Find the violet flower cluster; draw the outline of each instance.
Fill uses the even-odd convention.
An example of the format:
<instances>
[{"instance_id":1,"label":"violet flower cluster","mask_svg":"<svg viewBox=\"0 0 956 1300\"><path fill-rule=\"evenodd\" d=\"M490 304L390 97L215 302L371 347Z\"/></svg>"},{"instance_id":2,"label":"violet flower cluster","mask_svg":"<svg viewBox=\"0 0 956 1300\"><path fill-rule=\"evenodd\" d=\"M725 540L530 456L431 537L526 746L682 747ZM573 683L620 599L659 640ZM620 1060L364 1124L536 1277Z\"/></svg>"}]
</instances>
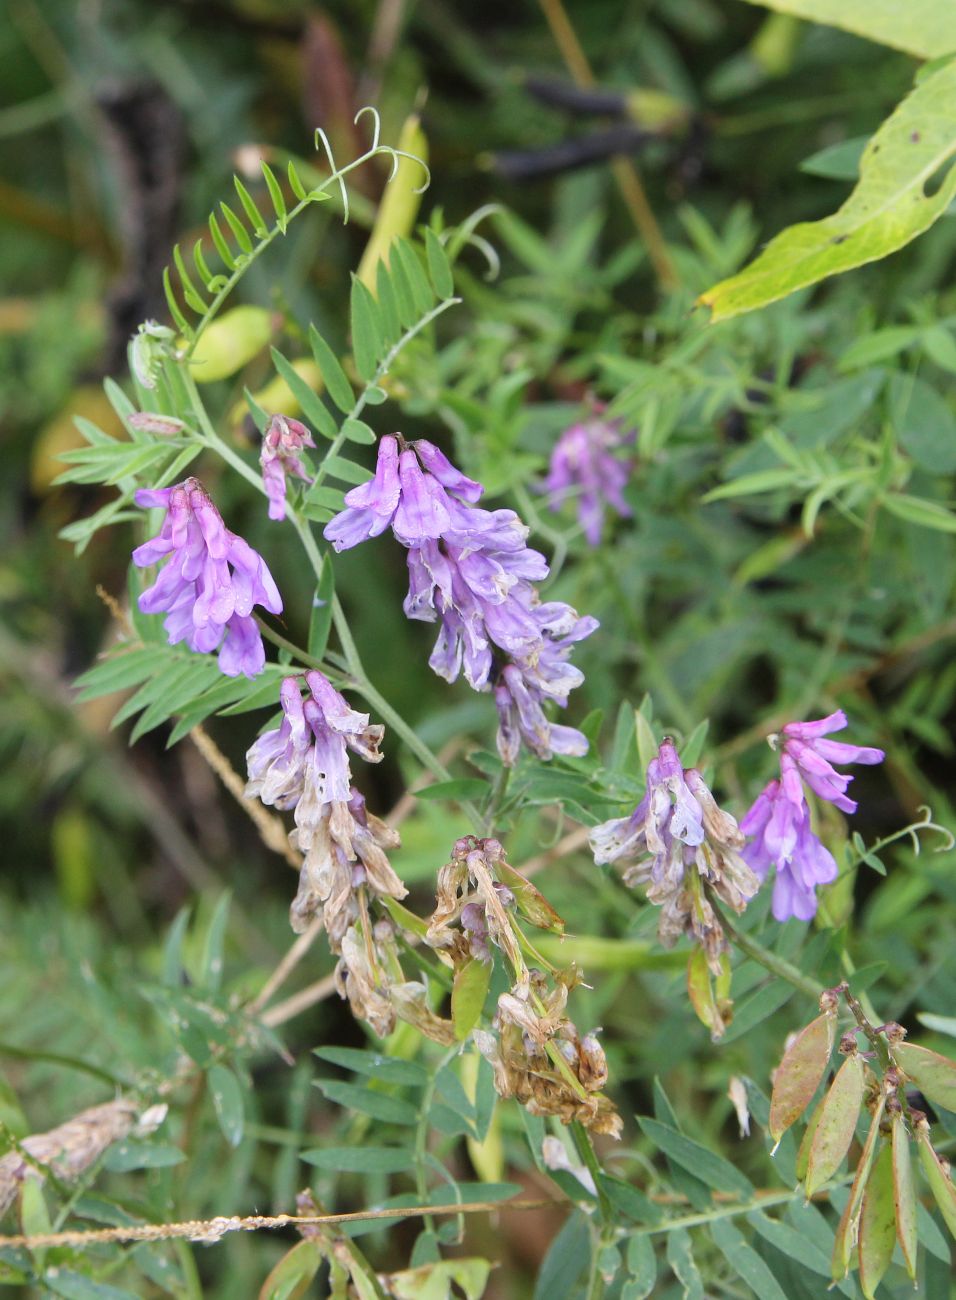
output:
<instances>
[{"instance_id":1,"label":"violet flower cluster","mask_svg":"<svg viewBox=\"0 0 956 1300\"><path fill-rule=\"evenodd\" d=\"M713 970L719 974L719 959L726 943L720 922L708 896L708 889L735 912L740 913L759 888L759 879L744 858L745 836L733 817L720 808L697 769L684 770L673 742L666 737L648 766L645 797L629 817L611 820L593 828L588 838L597 864L623 864L626 885L646 885L648 900L662 907L658 937L669 947L685 932L702 945Z\"/></svg>"},{"instance_id":2,"label":"violet flower cluster","mask_svg":"<svg viewBox=\"0 0 956 1300\"><path fill-rule=\"evenodd\" d=\"M834 857L813 832L804 783L820 798L851 814L858 805L845 794L853 778L837 771L832 764L860 763L870 765L882 762L885 756L883 750L828 740L826 736L847 726L846 714L840 710L818 721L787 723L779 737L771 737L771 744L782 742L780 778L770 781L741 822L741 831L756 838L744 851L744 857L762 880L774 864L777 868L772 901L773 916L780 922L792 917L805 921L811 920L817 911L816 886L833 882L839 873Z\"/></svg>"},{"instance_id":3,"label":"violet flower cluster","mask_svg":"<svg viewBox=\"0 0 956 1300\"><path fill-rule=\"evenodd\" d=\"M569 692L583 682L583 674L568 661L573 645L596 630L597 620L579 615L563 602L542 602L534 585L549 574L545 557L525 544L528 530L512 510L487 511L476 506L484 488L463 474L431 443L422 439L409 446L397 435L381 439L374 478L345 495L346 509L329 522L323 533L338 552L391 529L408 553L409 588L404 607L407 617L440 624L440 632L429 662L434 671L451 683L462 673L475 690L493 689L499 716L498 749L505 764L515 763L522 740L539 758L550 759L554 754L581 755L587 751L587 740L579 730L550 722L542 707L548 700L566 708Z\"/></svg>"},{"instance_id":4,"label":"violet flower cluster","mask_svg":"<svg viewBox=\"0 0 956 1300\"><path fill-rule=\"evenodd\" d=\"M174 487L137 490L134 501L142 507L162 507L165 514L159 535L133 550L132 560L138 567L146 567L167 559L155 583L140 595L138 605L142 613L166 612L164 625L170 645L184 641L192 650L203 653L219 649L219 666L224 675L254 677L264 668L265 658L261 634L251 611L256 604L277 615L283 608L281 597L265 561L249 544L226 528L219 513L200 482L192 476Z\"/></svg>"},{"instance_id":5,"label":"violet flower cluster","mask_svg":"<svg viewBox=\"0 0 956 1300\"><path fill-rule=\"evenodd\" d=\"M280 415L274 415L263 437L260 455L263 482L269 502L269 519L282 521L286 514L287 474L291 474L311 485L313 478L306 469L299 455L303 448L314 448L315 444L309 429L299 421Z\"/></svg>"},{"instance_id":6,"label":"violet flower cluster","mask_svg":"<svg viewBox=\"0 0 956 1300\"><path fill-rule=\"evenodd\" d=\"M399 845L399 835L366 810L363 796L352 786L348 749L372 763L382 759L378 746L385 728L369 723L369 715L354 711L321 673L313 670L305 674L306 698L302 697L299 678L287 677L279 690L283 714L280 726L261 735L247 753L248 781L244 794L283 810L294 809L295 828L289 840L303 855L298 892L289 913L293 930L301 934L321 908L332 951L340 952L343 938L360 914L356 890L365 885L372 896L404 897L407 891L392 868L385 851Z\"/></svg>"},{"instance_id":7,"label":"violet flower cluster","mask_svg":"<svg viewBox=\"0 0 956 1300\"><path fill-rule=\"evenodd\" d=\"M593 547L599 545L603 531L606 508L610 508L622 517L630 517L633 512L621 494L629 476L629 466L614 455L614 451L631 439L623 434L617 422L602 419L596 414L594 418L571 426L560 436L552 451L548 474L541 484L541 490L551 495L550 508L556 511L569 496L576 498L579 521L587 542Z\"/></svg>"}]
</instances>

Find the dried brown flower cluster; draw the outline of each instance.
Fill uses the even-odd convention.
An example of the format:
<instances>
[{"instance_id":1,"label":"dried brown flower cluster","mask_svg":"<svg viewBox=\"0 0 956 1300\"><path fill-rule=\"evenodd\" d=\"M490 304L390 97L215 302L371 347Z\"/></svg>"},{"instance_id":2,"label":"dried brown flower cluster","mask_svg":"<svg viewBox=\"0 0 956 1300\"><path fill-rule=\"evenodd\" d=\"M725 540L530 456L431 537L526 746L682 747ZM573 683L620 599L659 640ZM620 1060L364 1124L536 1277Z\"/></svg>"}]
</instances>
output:
<instances>
[{"instance_id":1,"label":"dried brown flower cluster","mask_svg":"<svg viewBox=\"0 0 956 1300\"><path fill-rule=\"evenodd\" d=\"M166 1106L152 1107L141 1115L141 1108L129 1100L118 1099L85 1110L54 1129L22 1138L16 1148L0 1158L0 1218L4 1215L17 1198L23 1183L29 1179L43 1180L47 1171L63 1182L72 1182L98 1159L111 1144L135 1131L142 1135L155 1129L165 1116Z\"/></svg>"}]
</instances>

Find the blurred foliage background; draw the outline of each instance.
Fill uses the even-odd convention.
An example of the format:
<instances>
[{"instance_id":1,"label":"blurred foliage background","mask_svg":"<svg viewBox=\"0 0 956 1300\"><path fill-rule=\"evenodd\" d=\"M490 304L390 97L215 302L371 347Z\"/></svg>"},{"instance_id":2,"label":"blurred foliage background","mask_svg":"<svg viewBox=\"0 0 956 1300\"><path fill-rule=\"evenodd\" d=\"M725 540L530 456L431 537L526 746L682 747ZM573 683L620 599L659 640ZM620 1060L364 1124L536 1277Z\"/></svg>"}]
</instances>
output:
<instances>
[{"instance_id":1,"label":"blurred foliage background","mask_svg":"<svg viewBox=\"0 0 956 1300\"><path fill-rule=\"evenodd\" d=\"M359 106L376 104L391 142L412 110L420 111L433 179L420 215L457 225L485 204L501 205L476 227L502 260L496 279L476 248L461 263L462 304L402 359L376 429L439 437L499 496L530 519L541 548L567 555L555 590L604 626L577 656L588 677L574 710L605 714L595 753L613 768L637 761L627 746L608 758L620 701L650 698L661 724L685 737L709 718L705 757L738 815L773 769L763 735L786 720L846 707L856 740L887 749L887 766L857 776L858 830L870 842L919 817L922 804L952 826L953 534L883 508L885 483L944 505L956 470L956 303L951 286L956 228L951 215L897 256L753 315L711 328L693 300L786 224L829 214L847 194L860 148L913 81L912 59L841 32L799 24L734 0L569 0L567 11L606 101L576 101L550 4L381 0L322 5L289 0L9 0L0 14L0 428L4 453L0 571L0 800L4 838L0 958L0 1115L16 1134L39 1131L108 1096L103 1079L160 1066L174 1046L155 996L167 932L183 905L192 909L181 958L199 985L218 899L230 890L224 985L231 997L256 991L288 945L289 869L260 845L191 742L165 750L166 727L127 750L124 728L109 730L116 699L76 706L70 684L117 635L98 589L122 599L132 528L100 532L78 558L58 531L108 501L111 490L54 484L58 453L80 444L74 414L114 427L100 381L124 371L127 339L142 319L166 316L160 277L174 241L198 233L209 210L258 159L311 158L313 128L323 125L341 159L365 149ZM542 886L577 934L630 941L587 947L583 1021L604 1025L615 1095L625 1115L650 1109L656 1074L691 1131L765 1179L762 1141L738 1138L726 1084L733 1073L766 1083L786 1032L812 1013L762 1001L717 1052L687 1006L682 965L647 949L657 918L578 852L549 861ZM199 1090L170 1121L190 1159L111 1186L147 1215L193 1216L289 1206L312 1174L295 1153L348 1126L310 1085L315 1044L364 1041L336 999L314 1005L282 1030L294 1066L267 1049L251 1058L245 1139L229 1152ZM887 1020L950 1010L954 1000L954 854L917 855L905 844L886 856L887 879L865 866L830 890L813 961L827 980L849 932ZM402 618L403 558L382 541L336 560L337 582L375 685L467 776L469 749L489 747L491 703L426 671L430 632ZM344 227L330 204L300 220L244 280L240 297L274 309L273 341L294 355L310 320L345 349L349 272L360 260L385 177L370 166L355 177L352 220ZM542 474L552 442L593 394L639 434L629 498L635 514L606 549L588 550L569 510L552 516L526 486ZM168 1255L185 1294L252 1295L283 1243L251 1237ZM469 1228L469 1249L499 1261L488 1295L526 1296L561 1215L549 1212ZM291 638L303 640L312 580L248 497L226 478L216 488L223 513L281 574ZM427 909L433 875L461 830L452 807L421 801L405 822L398 868ZM574 800L543 791L507 831L516 865L563 839ZM656 271L609 161L622 145L634 157L666 246ZM247 445L252 431L237 402L273 379L267 350L209 399L231 439ZM382 767L362 773L370 805L384 814L417 772L393 744ZM790 465L793 478L770 493L701 499L733 478ZM383 1187L318 1175L315 1186L335 1208L356 1208ZM237 769L253 733L246 714L210 724ZM411 1237L401 1229L372 1241L387 1268L406 1261ZM506 1176L533 1189L543 1178L511 1143ZM287 990L323 976L331 962L317 950ZM922 1295L944 1295L945 1265L931 1259ZM762 973L744 962L733 989L742 1004ZM790 922L779 941L789 955L806 946L806 928ZM713 1294L743 1294L712 1265ZM156 1263L139 1294L162 1293ZM835 846L847 837L839 822L825 829ZM462 1148L455 1176L474 1178ZM816 1293L794 1273L792 1296ZM654 1294L684 1294L674 1279Z\"/></svg>"}]
</instances>

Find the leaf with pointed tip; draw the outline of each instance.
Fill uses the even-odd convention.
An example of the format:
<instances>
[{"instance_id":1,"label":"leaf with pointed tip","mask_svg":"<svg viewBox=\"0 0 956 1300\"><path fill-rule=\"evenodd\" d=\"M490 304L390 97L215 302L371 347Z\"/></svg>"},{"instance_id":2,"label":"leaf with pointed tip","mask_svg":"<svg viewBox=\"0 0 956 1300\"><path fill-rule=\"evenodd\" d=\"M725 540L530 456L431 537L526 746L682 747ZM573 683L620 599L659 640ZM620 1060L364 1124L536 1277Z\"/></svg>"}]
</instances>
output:
<instances>
[{"instance_id":1,"label":"leaf with pointed tip","mask_svg":"<svg viewBox=\"0 0 956 1300\"><path fill-rule=\"evenodd\" d=\"M258 1300L299 1300L306 1295L321 1265L323 1257L320 1247L314 1239L301 1240L285 1254L269 1273L258 1294Z\"/></svg>"},{"instance_id":2,"label":"leaf with pointed tip","mask_svg":"<svg viewBox=\"0 0 956 1300\"><path fill-rule=\"evenodd\" d=\"M353 408L355 400L352 388L340 364L326 341L313 325L309 327L309 339L315 361L322 375L328 394L341 412L348 414Z\"/></svg>"},{"instance_id":3,"label":"leaf with pointed tip","mask_svg":"<svg viewBox=\"0 0 956 1300\"><path fill-rule=\"evenodd\" d=\"M950 165L956 152L956 133L952 125L956 112L956 63L949 62L921 80L871 138L861 158L859 183L837 213L820 221L799 223L780 232L748 267L705 292L698 301L711 308L714 322L766 305L825 278L887 256L913 240L943 215L956 193L956 169ZM950 169L930 194L926 187L946 166ZM907 4L906 28L912 26Z\"/></svg>"}]
</instances>

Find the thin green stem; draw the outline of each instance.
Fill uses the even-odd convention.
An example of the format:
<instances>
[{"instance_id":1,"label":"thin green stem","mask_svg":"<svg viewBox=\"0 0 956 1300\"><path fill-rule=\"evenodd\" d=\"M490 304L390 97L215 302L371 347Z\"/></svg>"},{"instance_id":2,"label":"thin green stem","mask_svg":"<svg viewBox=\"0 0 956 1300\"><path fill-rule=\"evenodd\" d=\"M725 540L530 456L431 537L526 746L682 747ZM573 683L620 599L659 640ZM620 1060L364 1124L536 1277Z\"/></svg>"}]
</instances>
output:
<instances>
[{"instance_id":1,"label":"thin green stem","mask_svg":"<svg viewBox=\"0 0 956 1300\"><path fill-rule=\"evenodd\" d=\"M785 980L801 991L817 999L824 990L822 984L801 972L798 968L765 947L748 934L737 929L727 918L725 912L718 908L715 899L711 893L711 901L718 913L721 925L727 938L737 947L772 973Z\"/></svg>"},{"instance_id":2,"label":"thin green stem","mask_svg":"<svg viewBox=\"0 0 956 1300\"><path fill-rule=\"evenodd\" d=\"M428 1194L426 1171L427 1141L429 1126L429 1117L436 1087L437 1074L459 1053L460 1045L456 1043L442 1058L423 1089L418 1123L416 1129L414 1151L416 1178L416 1190L421 1204L427 1204ZM424 1227L433 1233L436 1227L432 1215L424 1215Z\"/></svg>"},{"instance_id":3,"label":"thin green stem","mask_svg":"<svg viewBox=\"0 0 956 1300\"><path fill-rule=\"evenodd\" d=\"M573 1120L569 1126L570 1131L577 1153L590 1173L595 1184L602 1221L607 1225L614 1221L614 1210L602 1184L602 1176L603 1172L588 1131L579 1121Z\"/></svg>"}]
</instances>

